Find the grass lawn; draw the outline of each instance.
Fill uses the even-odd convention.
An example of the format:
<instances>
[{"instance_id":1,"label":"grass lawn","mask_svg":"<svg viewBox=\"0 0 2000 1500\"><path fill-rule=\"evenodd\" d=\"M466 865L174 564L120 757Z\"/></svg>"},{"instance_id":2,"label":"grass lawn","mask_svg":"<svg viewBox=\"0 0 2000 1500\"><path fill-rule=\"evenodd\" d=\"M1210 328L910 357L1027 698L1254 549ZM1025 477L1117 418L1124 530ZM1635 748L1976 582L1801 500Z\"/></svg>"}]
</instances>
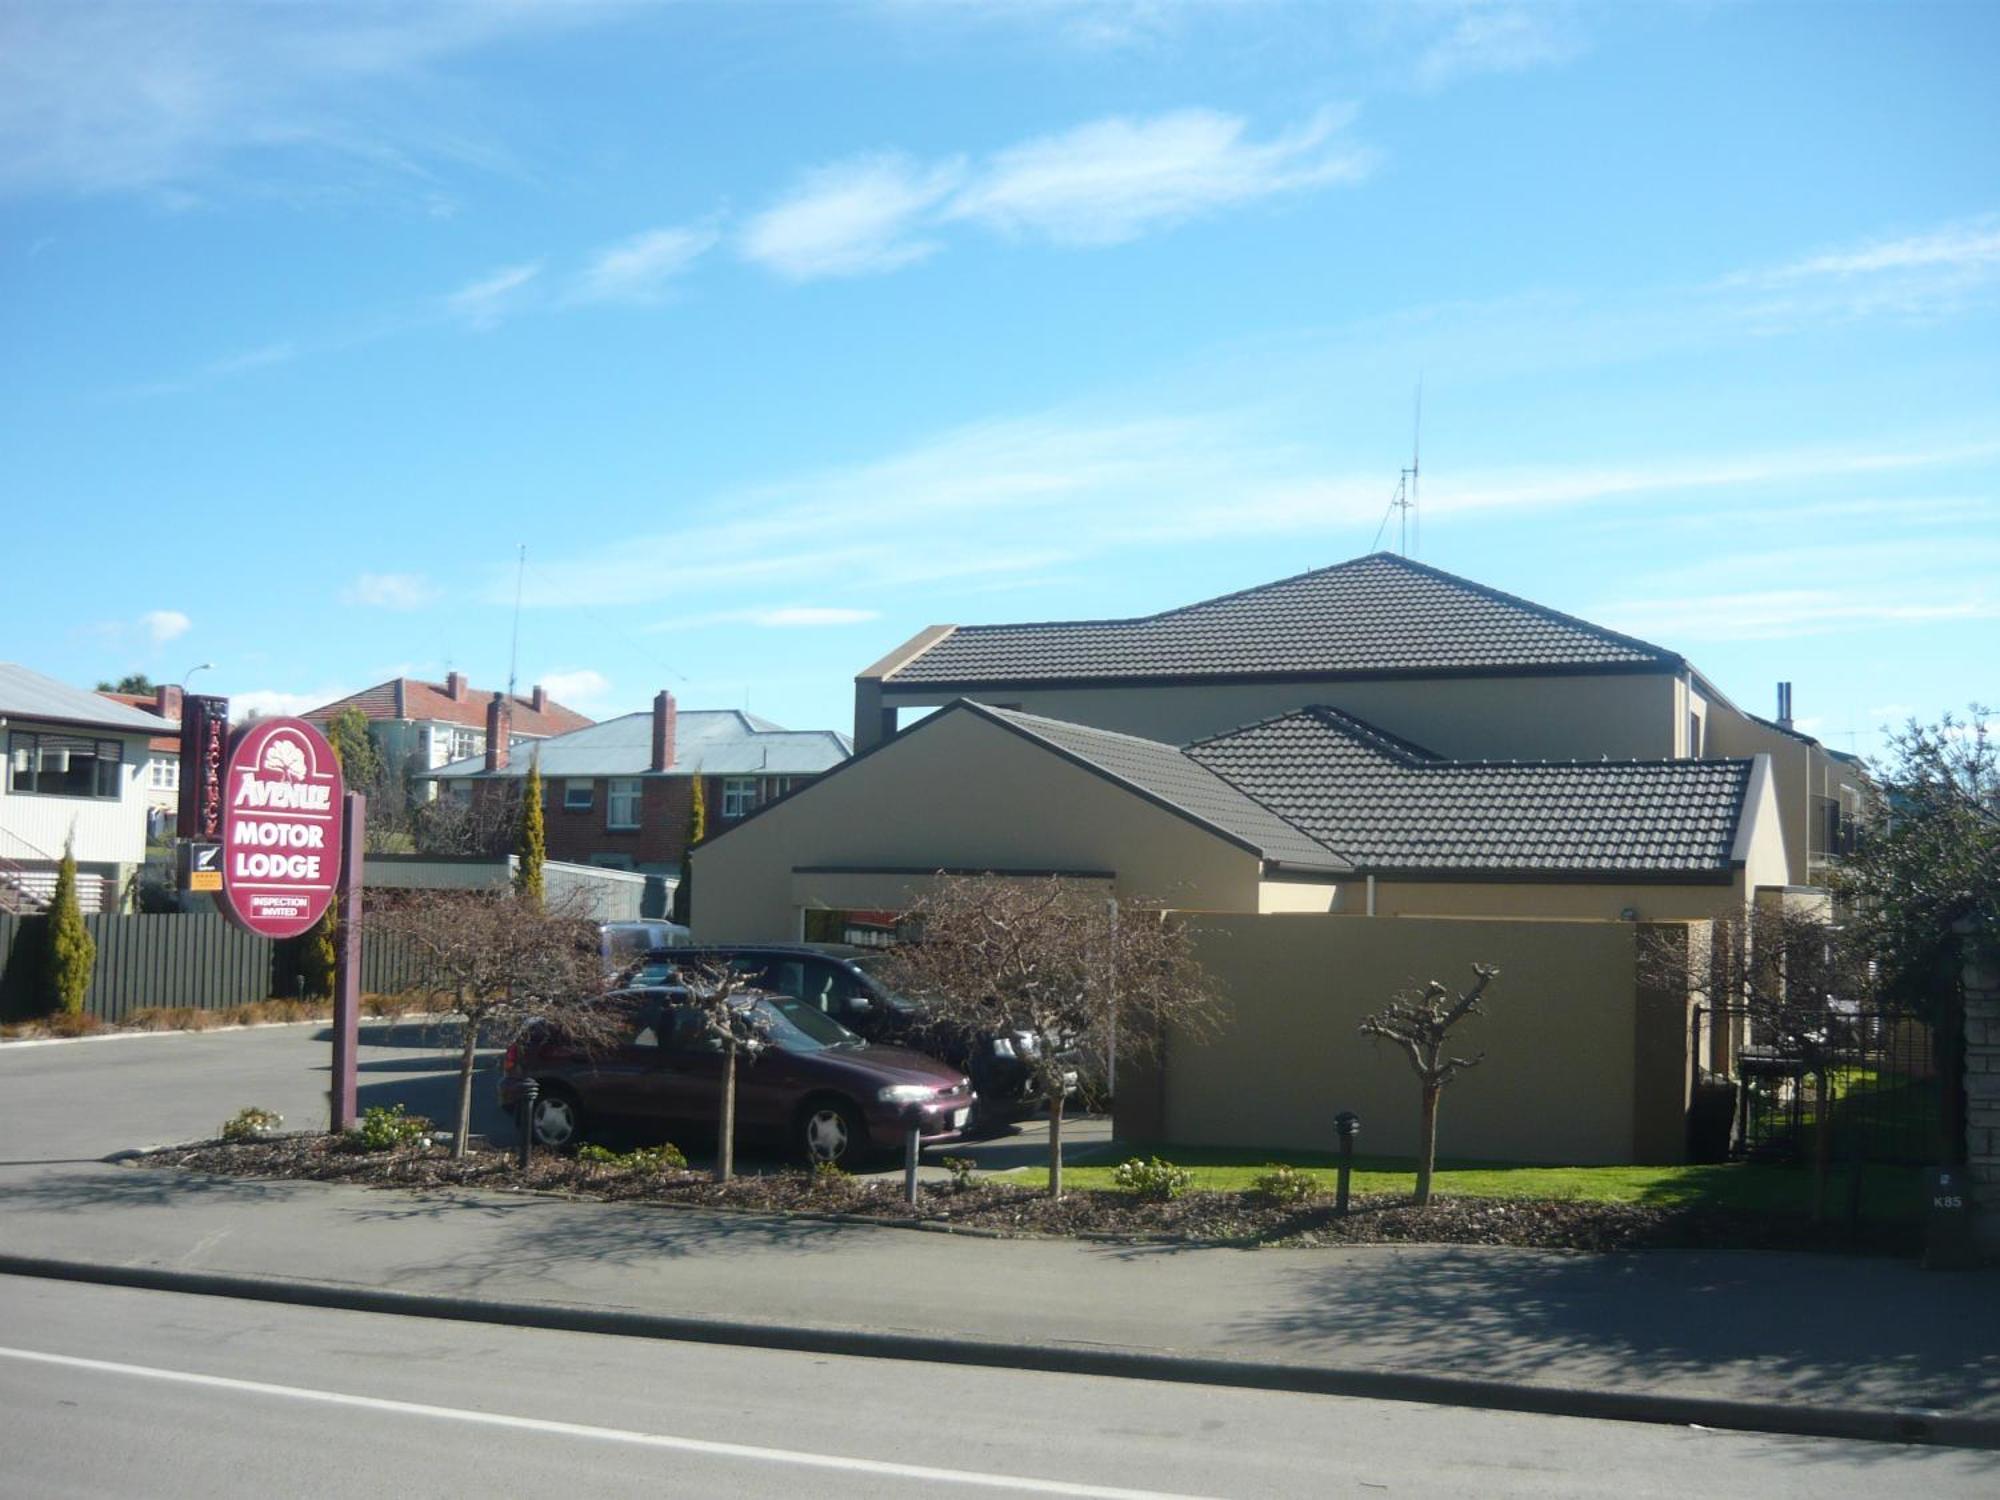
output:
<instances>
[{"instance_id":1,"label":"grass lawn","mask_svg":"<svg viewBox=\"0 0 2000 1500\"><path fill-rule=\"evenodd\" d=\"M1787 1213L1810 1211L1813 1177L1805 1167L1744 1163L1713 1165L1559 1167L1440 1161L1433 1191L1448 1196L1635 1203ZM1328 1153L1269 1153L1221 1149L1168 1147L1157 1154L1191 1171L1196 1190L1243 1191L1275 1160L1309 1170L1329 1193L1334 1189L1336 1156ZM1921 1205L1921 1174L1919 1168L1873 1165L1864 1168L1862 1206L1865 1219L1894 1222L1915 1221ZM1408 1194L1414 1187L1414 1165L1408 1161L1357 1155L1351 1189L1357 1194ZM1108 1189L1116 1186L1112 1176L1120 1154L1099 1165L1065 1165L1065 1189ZM1837 1166L1829 1179L1828 1212L1835 1219L1846 1215L1848 1170ZM1046 1183L1046 1169L1020 1168L1005 1175L1011 1180Z\"/></svg>"}]
</instances>

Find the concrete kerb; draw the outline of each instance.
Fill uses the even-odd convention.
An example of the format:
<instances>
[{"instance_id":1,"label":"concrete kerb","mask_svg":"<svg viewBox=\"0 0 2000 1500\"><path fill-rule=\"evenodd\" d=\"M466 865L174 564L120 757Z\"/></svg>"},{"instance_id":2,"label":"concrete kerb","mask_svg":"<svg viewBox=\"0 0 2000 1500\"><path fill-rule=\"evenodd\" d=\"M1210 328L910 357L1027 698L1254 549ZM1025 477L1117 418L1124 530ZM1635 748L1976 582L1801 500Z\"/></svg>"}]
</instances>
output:
<instances>
[{"instance_id":1,"label":"concrete kerb","mask_svg":"<svg viewBox=\"0 0 2000 1500\"><path fill-rule=\"evenodd\" d=\"M339 1283L0 1254L0 1274L341 1310L561 1331L799 1352L1423 1403L1548 1415L1892 1443L2000 1449L2000 1418L1888 1407L1832 1406L1589 1389L1412 1372L1251 1361L1099 1346L1046 1345L873 1330L781 1325L549 1303L518 1302L378 1289Z\"/></svg>"}]
</instances>

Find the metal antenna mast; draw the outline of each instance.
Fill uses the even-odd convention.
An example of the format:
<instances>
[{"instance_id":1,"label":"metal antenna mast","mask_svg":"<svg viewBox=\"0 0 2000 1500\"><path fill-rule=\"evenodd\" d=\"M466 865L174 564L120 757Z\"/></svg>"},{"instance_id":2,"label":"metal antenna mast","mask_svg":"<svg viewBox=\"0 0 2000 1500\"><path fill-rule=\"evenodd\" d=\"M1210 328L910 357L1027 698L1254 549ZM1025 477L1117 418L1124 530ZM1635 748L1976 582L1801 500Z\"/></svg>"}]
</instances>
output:
<instances>
[{"instance_id":1,"label":"metal antenna mast","mask_svg":"<svg viewBox=\"0 0 2000 1500\"><path fill-rule=\"evenodd\" d=\"M510 647L510 657L507 693L510 698L514 697L517 680L518 640L525 568L526 545L520 544L517 571L517 592Z\"/></svg>"},{"instance_id":2,"label":"metal antenna mast","mask_svg":"<svg viewBox=\"0 0 2000 1500\"><path fill-rule=\"evenodd\" d=\"M1391 512L1399 515L1399 552L1406 557L1410 555L1413 535L1420 541L1420 518L1418 514L1418 496L1420 472L1420 445L1422 398L1422 380L1421 376L1416 389L1411 464L1399 470L1399 481L1377 530L1374 546L1378 548Z\"/></svg>"}]
</instances>

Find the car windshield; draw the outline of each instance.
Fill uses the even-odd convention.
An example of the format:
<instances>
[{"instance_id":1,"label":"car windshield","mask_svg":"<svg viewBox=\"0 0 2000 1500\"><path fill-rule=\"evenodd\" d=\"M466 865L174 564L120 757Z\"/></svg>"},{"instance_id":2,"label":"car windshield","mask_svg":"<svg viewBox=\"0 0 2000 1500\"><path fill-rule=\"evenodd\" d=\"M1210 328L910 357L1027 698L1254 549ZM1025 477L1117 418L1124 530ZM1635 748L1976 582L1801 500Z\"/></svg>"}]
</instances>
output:
<instances>
[{"instance_id":1,"label":"car windshield","mask_svg":"<svg viewBox=\"0 0 2000 1500\"><path fill-rule=\"evenodd\" d=\"M916 1011L924 1008L925 1002L903 994L889 987L876 971L887 963L887 955L870 955L852 960L853 967L863 976L872 995L894 1007L908 1011Z\"/></svg>"},{"instance_id":2,"label":"car windshield","mask_svg":"<svg viewBox=\"0 0 2000 1500\"><path fill-rule=\"evenodd\" d=\"M814 1052L839 1048L859 1048L867 1046L862 1039L809 1004L790 996L774 995L760 998L755 1003L756 1010L770 1025L772 1043L784 1050L795 1052Z\"/></svg>"}]
</instances>

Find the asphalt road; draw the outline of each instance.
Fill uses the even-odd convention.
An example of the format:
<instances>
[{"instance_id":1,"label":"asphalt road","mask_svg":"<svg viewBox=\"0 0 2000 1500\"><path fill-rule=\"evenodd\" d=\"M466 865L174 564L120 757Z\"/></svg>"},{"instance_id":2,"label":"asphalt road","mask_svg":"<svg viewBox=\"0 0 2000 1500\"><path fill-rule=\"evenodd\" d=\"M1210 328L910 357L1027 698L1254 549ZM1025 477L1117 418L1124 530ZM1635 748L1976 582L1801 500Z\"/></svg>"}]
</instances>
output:
<instances>
[{"instance_id":1,"label":"asphalt road","mask_svg":"<svg viewBox=\"0 0 2000 1500\"><path fill-rule=\"evenodd\" d=\"M1090 1496L1674 1496L1991 1496L2000 1468L1992 1454L1742 1435L1306 1396L948 1367L495 1328L0 1277L0 1399L10 1438L0 1449L0 1491L11 1495L332 1496L583 1493L603 1496L884 1497L949 1492Z\"/></svg>"}]
</instances>

